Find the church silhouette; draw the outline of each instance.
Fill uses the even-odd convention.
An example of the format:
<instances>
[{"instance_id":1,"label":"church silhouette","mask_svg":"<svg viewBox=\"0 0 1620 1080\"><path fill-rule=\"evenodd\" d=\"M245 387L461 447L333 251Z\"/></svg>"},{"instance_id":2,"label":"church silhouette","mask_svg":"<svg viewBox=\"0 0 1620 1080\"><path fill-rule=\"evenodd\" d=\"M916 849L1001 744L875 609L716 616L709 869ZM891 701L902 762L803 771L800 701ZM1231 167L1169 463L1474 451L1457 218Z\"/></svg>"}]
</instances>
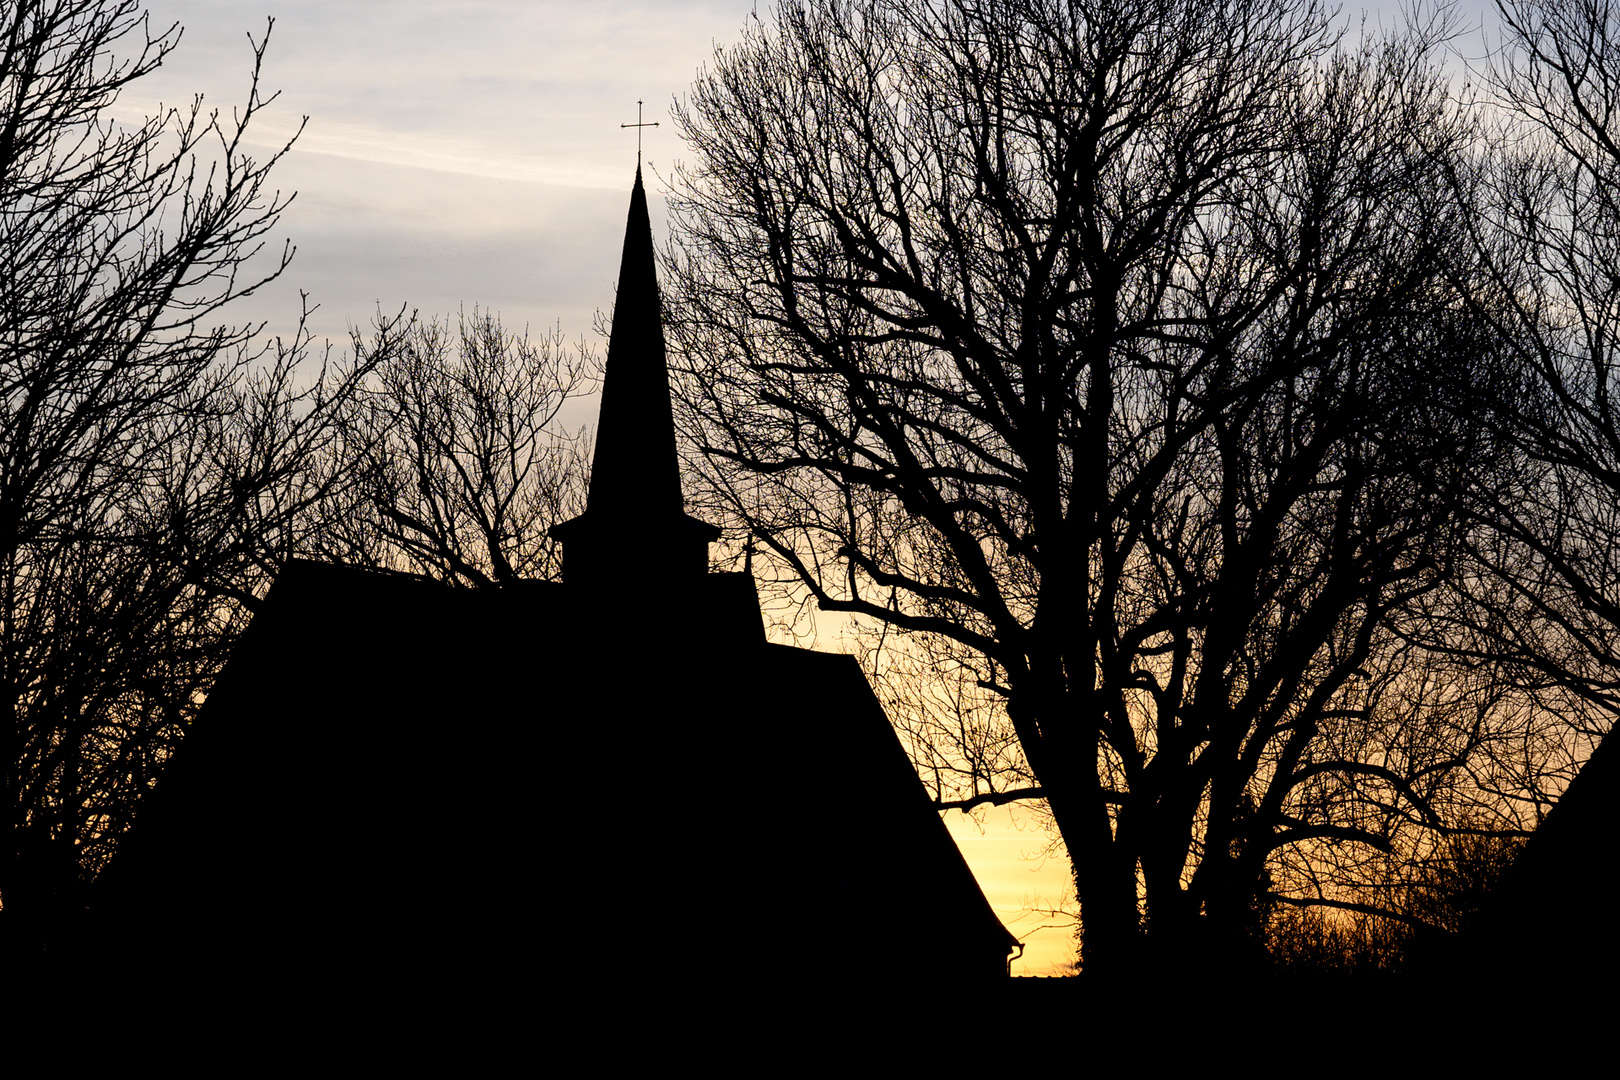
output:
<instances>
[{"instance_id":1,"label":"church silhouette","mask_svg":"<svg viewBox=\"0 0 1620 1080\"><path fill-rule=\"evenodd\" d=\"M96 884L91 934L114 958L172 978L258 986L444 986L511 977L643 979L649 976L811 980L949 976L951 984L1002 977L1015 941L992 912L853 658L768 643L751 574L708 572L708 547L720 530L684 512L646 194L638 167L630 202L587 510L552 529L563 548L563 579L480 591L349 567L294 561L281 573L120 851Z\"/></svg>"}]
</instances>

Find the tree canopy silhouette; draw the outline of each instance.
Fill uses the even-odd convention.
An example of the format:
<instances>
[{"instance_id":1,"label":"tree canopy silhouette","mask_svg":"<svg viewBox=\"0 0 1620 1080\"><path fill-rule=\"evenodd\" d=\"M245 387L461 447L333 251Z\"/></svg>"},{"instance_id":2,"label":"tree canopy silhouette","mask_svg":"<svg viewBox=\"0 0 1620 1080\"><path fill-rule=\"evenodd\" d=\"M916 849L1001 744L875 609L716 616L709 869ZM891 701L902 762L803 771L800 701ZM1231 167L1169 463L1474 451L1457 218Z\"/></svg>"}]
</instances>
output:
<instances>
[{"instance_id":1,"label":"tree canopy silhouette","mask_svg":"<svg viewBox=\"0 0 1620 1080\"><path fill-rule=\"evenodd\" d=\"M1496 123L1490 150L1472 161L1468 180L1478 193L1475 239L1488 282L1474 297L1474 309L1516 361L1521 376L1486 404L1505 441L1538 466L1534 481L1490 501L1497 541L1479 553L1500 587L1481 595L1468 623L1478 646L1586 699L1588 740L1603 734L1620 704L1620 658L1613 629L1620 620L1616 535L1620 533L1620 418L1615 408L1620 253L1615 241L1620 223L1620 152L1611 107L1620 91L1620 10L1607 1L1502 0L1502 40L1485 75ZM1546 647L1549 627L1560 647Z\"/></svg>"},{"instance_id":2,"label":"tree canopy silhouette","mask_svg":"<svg viewBox=\"0 0 1620 1080\"><path fill-rule=\"evenodd\" d=\"M1513 755L1555 753L1497 675L1419 645L1461 572L1483 494L1511 487L1518 460L1477 405L1510 372L1503 348L1466 302L1482 272L1457 179L1478 131L1450 98L1425 32L1346 35L1317 4L1292 0L999 0L943 5L901 0L786 0L705 72L676 116L693 156L675 175L668 283L674 334L687 366L681 394L711 501L756 536L821 608L882 624L956 687L955 713L916 730L951 802L1042 796L1073 861L1088 971L1124 973L1144 959L1251 956L1273 895L1325 904L1399 853L1434 844L1483 800L1479 783L1510 790L1524 772ZM1010 741L982 718L1003 708Z\"/></svg>"},{"instance_id":3,"label":"tree canopy silhouette","mask_svg":"<svg viewBox=\"0 0 1620 1080\"><path fill-rule=\"evenodd\" d=\"M142 120L112 119L121 90L151 72L178 46L179 27L154 35L135 0L19 0L0 12L0 688L7 717L0 756L7 846L0 860L4 929L12 940L36 942L73 905L80 886L104 860L206 691L266 574L297 544L300 515L321 493L310 463L331 436L331 408L350 388L345 378L299 371L308 337L254 350L255 326L224 323L221 308L282 272L292 249L259 253L290 197L269 186L269 174L290 144L262 159L247 153L246 131L272 99L261 95L257 76L268 36L252 41L253 74L245 103L228 117L193 104Z\"/></svg>"},{"instance_id":4,"label":"tree canopy silhouette","mask_svg":"<svg viewBox=\"0 0 1620 1080\"><path fill-rule=\"evenodd\" d=\"M357 331L352 337L355 360L371 370L357 391L337 413L338 434L323 464L335 481L334 494L323 502L311 538L311 553L336 562L414 573L457 584L477 586L507 585L519 580L555 580L561 572L561 552L547 530L583 510L590 472L590 441L585 427L567 428L564 408L597 388L596 358L582 342L570 348L557 331L538 338L505 330L496 314L476 310L459 318L457 326L411 317L379 318L369 339Z\"/></svg>"}]
</instances>

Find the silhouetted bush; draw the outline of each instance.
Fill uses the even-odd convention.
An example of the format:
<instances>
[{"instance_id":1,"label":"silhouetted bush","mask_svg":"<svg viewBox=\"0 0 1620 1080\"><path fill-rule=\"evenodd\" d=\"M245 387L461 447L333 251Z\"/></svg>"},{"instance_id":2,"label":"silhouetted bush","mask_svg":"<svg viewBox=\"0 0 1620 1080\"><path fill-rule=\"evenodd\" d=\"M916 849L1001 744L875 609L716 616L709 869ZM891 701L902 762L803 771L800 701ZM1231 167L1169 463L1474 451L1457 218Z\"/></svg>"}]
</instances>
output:
<instances>
[{"instance_id":1,"label":"silhouetted bush","mask_svg":"<svg viewBox=\"0 0 1620 1080\"><path fill-rule=\"evenodd\" d=\"M1406 882L1388 887L1376 903L1390 914L1314 906L1277 905L1266 927L1268 949L1275 969L1286 974L1357 975L1405 973L1437 953L1444 941L1466 931L1490 901L1494 889L1524 845L1521 838L1461 833L1447 837L1433 857L1412 864Z\"/></svg>"}]
</instances>

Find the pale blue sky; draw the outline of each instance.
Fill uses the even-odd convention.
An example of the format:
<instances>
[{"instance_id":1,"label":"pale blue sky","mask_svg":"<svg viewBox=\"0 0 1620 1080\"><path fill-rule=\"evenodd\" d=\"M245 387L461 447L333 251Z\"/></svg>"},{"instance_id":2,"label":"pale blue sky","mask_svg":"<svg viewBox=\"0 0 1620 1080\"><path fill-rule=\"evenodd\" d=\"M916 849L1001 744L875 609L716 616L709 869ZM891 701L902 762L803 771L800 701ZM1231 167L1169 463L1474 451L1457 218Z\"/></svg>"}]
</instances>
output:
<instances>
[{"instance_id":1,"label":"pale blue sky","mask_svg":"<svg viewBox=\"0 0 1620 1080\"><path fill-rule=\"evenodd\" d=\"M750 0L664 0L658 3L458 2L381 3L370 0L150 0L153 27L179 21L185 28L182 44L160 71L128 88L116 112L145 113L200 92L227 109L245 101L251 54L245 34L262 35L267 15L276 17L262 85L283 95L252 127L259 152L294 132L300 116L310 116L305 133L275 174L282 188L299 191L277 234L297 244L298 254L283 281L239 309L284 331L295 321L299 288L322 306L314 325L320 334L343 338L346 326L406 302L428 313L453 313L460 303L497 308L511 326L561 324L568 337L591 336L593 312L609 306L635 158L635 134L617 126L635 119L637 97L661 127L647 130L644 155L653 171L664 169L680 149L665 112L720 43L733 41L754 8ZM648 173L655 217L662 217L657 179Z\"/></svg>"},{"instance_id":2,"label":"pale blue sky","mask_svg":"<svg viewBox=\"0 0 1620 1080\"><path fill-rule=\"evenodd\" d=\"M635 119L637 97L662 127L647 130L645 149L655 233L662 237L661 173L683 153L666 111L718 46L732 43L755 10L754 0L480 0L147 0L154 27L181 22L185 38L162 70L126 90L118 112L143 114L203 91L210 102L232 108L245 98L250 57L246 33L262 34L268 15L276 18L262 85L283 95L253 126L259 151L291 135L302 115L310 116L307 130L275 174L282 188L299 192L277 232L298 246L297 257L282 282L241 305L237 317L269 320L271 331L291 329L302 288L321 306L313 324L318 333L342 340L349 325L367 322L379 304L392 311L407 302L427 313L453 313L461 303L497 309L511 327L561 325L567 337L592 336L592 313L609 307L635 153L635 135L617 125ZM1345 12L1382 8L1389 20L1400 0L1345 6ZM1461 8L1473 21L1490 0L1465 0Z\"/></svg>"}]
</instances>

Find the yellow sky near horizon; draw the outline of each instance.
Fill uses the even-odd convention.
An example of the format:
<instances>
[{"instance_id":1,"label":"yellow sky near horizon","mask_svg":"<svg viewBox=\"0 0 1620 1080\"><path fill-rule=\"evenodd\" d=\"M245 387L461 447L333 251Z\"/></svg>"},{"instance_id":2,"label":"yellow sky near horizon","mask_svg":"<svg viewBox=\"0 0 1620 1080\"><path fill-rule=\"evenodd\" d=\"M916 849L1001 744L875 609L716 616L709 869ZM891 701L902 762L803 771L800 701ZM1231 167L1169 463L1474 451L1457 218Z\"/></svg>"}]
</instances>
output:
<instances>
[{"instance_id":1,"label":"yellow sky near horizon","mask_svg":"<svg viewBox=\"0 0 1620 1080\"><path fill-rule=\"evenodd\" d=\"M1076 955L1075 932L1072 879L1066 855L1046 853L1051 839L1031 814L1015 805L985 808L974 817L955 810L944 811L942 817L994 911L1012 935L1024 945L1023 954L1012 964L1013 975L1050 976L1071 974Z\"/></svg>"}]
</instances>

